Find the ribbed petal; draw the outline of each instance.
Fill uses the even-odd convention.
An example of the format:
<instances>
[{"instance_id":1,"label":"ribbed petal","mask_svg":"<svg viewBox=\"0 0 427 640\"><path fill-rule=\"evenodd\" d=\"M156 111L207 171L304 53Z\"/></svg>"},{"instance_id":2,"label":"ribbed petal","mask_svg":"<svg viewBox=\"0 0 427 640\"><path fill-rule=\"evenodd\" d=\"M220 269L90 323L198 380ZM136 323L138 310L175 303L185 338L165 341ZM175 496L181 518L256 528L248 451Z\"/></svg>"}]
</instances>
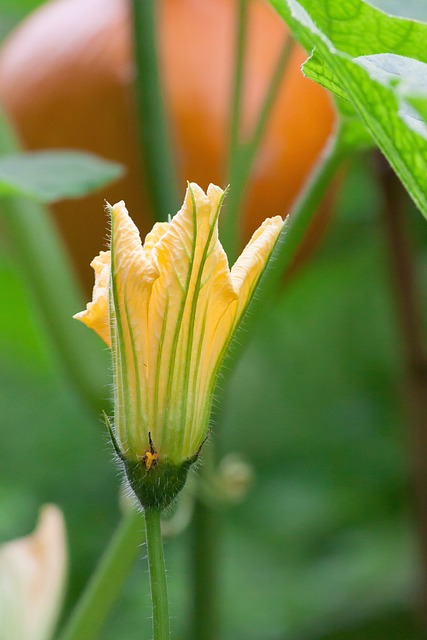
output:
<instances>
[{"instance_id":1,"label":"ribbed petal","mask_svg":"<svg viewBox=\"0 0 427 640\"><path fill-rule=\"evenodd\" d=\"M226 256L218 240L217 222L224 191L210 184L206 195L196 184L189 184L183 207L172 220L167 231L153 249L153 260L160 274L153 287L149 308L148 331L150 336L149 370L157 372L148 380L150 397L149 407L153 438L155 445L181 457L186 449L186 436L191 429L199 404L204 404L204 389L205 381L200 378L201 363L209 370L208 359L215 366L215 355L210 352L212 336L223 314L237 296L232 284ZM203 432L205 425L201 423L198 428Z\"/></svg>"},{"instance_id":2,"label":"ribbed petal","mask_svg":"<svg viewBox=\"0 0 427 640\"><path fill-rule=\"evenodd\" d=\"M265 220L261 227L256 231L231 270L230 279L238 297L228 307L225 312L220 318L216 328L211 333L211 340L209 348L209 355L202 363L199 373L200 380L204 381L205 398L210 402L218 371L233 335L250 301L276 242L283 225L282 217L278 216L271 219ZM191 446L196 446L198 440L193 429Z\"/></svg>"},{"instance_id":3,"label":"ribbed petal","mask_svg":"<svg viewBox=\"0 0 427 640\"><path fill-rule=\"evenodd\" d=\"M142 247L138 230L131 220L122 201L111 209L111 254L103 252L93 263L96 276L93 301L76 317L92 327L108 342L110 325L114 375L115 431L123 451L132 460L142 459L149 446L148 432L161 457L176 463L193 456L200 446L206 434L216 376L234 331L246 309L283 225L280 217L266 220L255 234L230 272L226 255L218 239L218 218L224 194L222 189L211 184L206 194L193 182L187 189L183 207L169 223L156 223Z\"/></svg>"},{"instance_id":4,"label":"ribbed petal","mask_svg":"<svg viewBox=\"0 0 427 640\"><path fill-rule=\"evenodd\" d=\"M261 275L277 240L279 234L283 226L283 220L279 215L272 218L267 218L258 230L253 235L246 247L231 269L231 278L234 286L238 292L238 303L235 314L234 325L238 323L252 296Z\"/></svg>"},{"instance_id":5,"label":"ribbed petal","mask_svg":"<svg viewBox=\"0 0 427 640\"><path fill-rule=\"evenodd\" d=\"M158 272L142 247L139 231L131 219L123 202L119 202L111 209L111 284L110 307L112 338L115 403L115 430L124 450L134 458L143 456L148 444L148 412L147 381L149 373L148 366L148 332L147 321L148 307L153 282L158 276Z\"/></svg>"},{"instance_id":6,"label":"ribbed petal","mask_svg":"<svg viewBox=\"0 0 427 640\"><path fill-rule=\"evenodd\" d=\"M99 255L92 260L91 265L95 272L95 283L92 296L92 301L87 304L86 310L78 313L73 316L75 319L79 320L95 331L106 343L111 348L111 344L109 314L109 297L110 263L111 261L110 252L101 251Z\"/></svg>"},{"instance_id":7,"label":"ribbed petal","mask_svg":"<svg viewBox=\"0 0 427 640\"><path fill-rule=\"evenodd\" d=\"M169 227L169 222L157 222L153 227L153 228L147 235L144 242L143 249L147 259L152 260L152 251L155 245L161 238L165 234Z\"/></svg>"}]
</instances>

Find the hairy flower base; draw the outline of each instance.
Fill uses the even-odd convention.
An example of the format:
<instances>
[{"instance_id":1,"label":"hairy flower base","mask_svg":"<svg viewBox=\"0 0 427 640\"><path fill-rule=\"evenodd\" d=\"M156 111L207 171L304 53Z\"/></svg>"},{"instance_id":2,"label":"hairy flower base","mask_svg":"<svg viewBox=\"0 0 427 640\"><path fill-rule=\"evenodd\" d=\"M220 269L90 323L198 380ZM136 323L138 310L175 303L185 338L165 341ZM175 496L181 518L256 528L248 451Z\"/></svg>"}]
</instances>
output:
<instances>
[{"instance_id":1,"label":"hairy flower base","mask_svg":"<svg viewBox=\"0 0 427 640\"><path fill-rule=\"evenodd\" d=\"M169 506L183 488L185 484L188 472L193 463L197 460L198 454L189 459L185 460L181 465L177 465L165 462L159 462L157 465L147 469L144 461L136 462L129 460L122 460L123 465L128 480L131 487L143 508L148 509L162 510Z\"/></svg>"},{"instance_id":2,"label":"hairy flower base","mask_svg":"<svg viewBox=\"0 0 427 640\"><path fill-rule=\"evenodd\" d=\"M170 505L184 487L190 467L196 462L199 456L200 450L192 457L177 465L170 462L161 461L155 451L150 436L150 446L152 450L147 450L146 455L138 461L127 458L120 449L111 426L108 416L104 413L104 417L111 441L117 456L121 463L130 486L144 510L153 509L161 511Z\"/></svg>"}]
</instances>

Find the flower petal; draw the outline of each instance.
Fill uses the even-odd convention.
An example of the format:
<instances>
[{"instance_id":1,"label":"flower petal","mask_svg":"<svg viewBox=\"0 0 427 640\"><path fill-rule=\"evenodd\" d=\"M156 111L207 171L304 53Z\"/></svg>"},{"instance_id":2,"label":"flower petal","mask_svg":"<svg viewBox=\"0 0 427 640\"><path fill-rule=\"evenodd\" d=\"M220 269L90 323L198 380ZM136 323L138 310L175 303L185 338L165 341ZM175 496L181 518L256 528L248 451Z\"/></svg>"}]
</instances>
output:
<instances>
[{"instance_id":1,"label":"flower petal","mask_svg":"<svg viewBox=\"0 0 427 640\"><path fill-rule=\"evenodd\" d=\"M110 275L110 252L101 251L99 255L90 263L95 272L95 283L92 297L92 301L87 304L86 310L78 313L73 316L75 319L79 320L92 329L104 340L109 347L111 347L111 343L109 317L109 301L108 294Z\"/></svg>"},{"instance_id":2,"label":"flower petal","mask_svg":"<svg viewBox=\"0 0 427 640\"><path fill-rule=\"evenodd\" d=\"M152 260L152 252L153 248L161 238L165 234L169 227L169 222L157 222L152 229L147 235L144 242L143 249L148 259Z\"/></svg>"},{"instance_id":3,"label":"flower petal","mask_svg":"<svg viewBox=\"0 0 427 640\"><path fill-rule=\"evenodd\" d=\"M235 324L239 321L241 316L250 300L254 290L263 271L283 226L283 219L279 216L266 219L261 226L255 232L231 270L231 278L235 287L238 292L239 300L236 311Z\"/></svg>"},{"instance_id":4,"label":"flower petal","mask_svg":"<svg viewBox=\"0 0 427 640\"><path fill-rule=\"evenodd\" d=\"M198 185L191 183L188 188L182 208L172 220L167 231L153 248L153 261L159 272L159 277L154 284L149 307L148 332L150 338L148 368L156 373L148 378L150 400L148 404L154 444L159 447L163 446L171 452L176 445L178 458L182 453L179 449L180 443L184 446L185 431L191 430L189 425L195 417L197 404L204 401L203 391L197 388L199 383L204 384L199 375L201 363L209 359L216 360L210 349L212 335L226 310L237 296L230 278L227 258L218 238L217 222L224 193L219 187L210 185L206 195Z\"/></svg>"},{"instance_id":5,"label":"flower petal","mask_svg":"<svg viewBox=\"0 0 427 640\"><path fill-rule=\"evenodd\" d=\"M207 399L212 397L218 371L223 361L225 354L235 330L249 303L277 239L283 225L282 217L278 216L274 218L265 220L261 227L254 233L251 239L231 270L230 278L237 297L227 308L210 334L210 343L198 373L199 379L203 384L198 384L198 392ZM196 431L193 429L191 436L191 447L197 447ZM194 420L195 424L203 418L201 414ZM217 304L212 299L213 305Z\"/></svg>"},{"instance_id":6,"label":"flower petal","mask_svg":"<svg viewBox=\"0 0 427 640\"><path fill-rule=\"evenodd\" d=\"M67 563L65 528L61 511L53 505L46 505L41 511L37 527L32 535L6 543L0 547L0 637L10 640L48 640L52 635L59 613L64 591Z\"/></svg>"},{"instance_id":7,"label":"flower petal","mask_svg":"<svg viewBox=\"0 0 427 640\"><path fill-rule=\"evenodd\" d=\"M218 218L224 195L223 189L210 184L206 193L193 182L188 187L183 206L170 222L157 223L142 245L138 230L130 218L123 201L111 208L111 252L103 252L93 262L96 278L93 301L76 317L95 329L111 345L113 357L114 387L114 428L119 445L127 459L138 462L144 459L150 444L149 433L160 460L179 465L197 452L206 434L214 387L219 369L232 336L246 309L283 225L281 217L268 219L255 234L230 272L226 255L218 239Z\"/></svg>"},{"instance_id":8,"label":"flower petal","mask_svg":"<svg viewBox=\"0 0 427 640\"><path fill-rule=\"evenodd\" d=\"M140 419L148 416L147 400L148 351L148 338L147 323L148 305L153 283L158 276L157 268L153 264L151 256L147 256L142 246L139 231L131 219L122 201L111 208L111 280L110 313L111 317L115 404L115 425L118 437L125 451L130 450L134 457L142 457L148 444L148 426L146 420Z\"/></svg>"}]
</instances>

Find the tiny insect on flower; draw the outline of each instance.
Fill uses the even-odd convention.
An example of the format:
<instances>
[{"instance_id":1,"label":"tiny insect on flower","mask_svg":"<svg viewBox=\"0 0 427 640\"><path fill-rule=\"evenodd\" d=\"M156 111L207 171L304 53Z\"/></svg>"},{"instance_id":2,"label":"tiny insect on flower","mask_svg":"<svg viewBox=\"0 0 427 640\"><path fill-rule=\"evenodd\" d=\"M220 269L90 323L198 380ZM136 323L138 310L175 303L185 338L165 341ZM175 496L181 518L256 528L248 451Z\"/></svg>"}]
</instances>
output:
<instances>
[{"instance_id":1,"label":"tiny insect on flower","mask_svg":"<svg viewBox=\"0 0 427 640\"><path fill-rule=\"evenodd\" d=\"M147 470L148 471L157 465L159 460L159 454L155 450L151 437L150 431L148 434L150 447L145 453L142 459L144 463Z\"/></svg>"},{"instance_id":2,"label":"tiny insect on flower","mask_svg":"<svg viewBox=\"0 0 427 640\"><path fill-rule=\"evenodd\" d=\"M257 230L230 271L226 255L218 239L218 219L225 191L211 184L206 193L192 182L187 189L183 207L169 222L156 223L142 245L139 233L122 202L108 208L111 219L111 249L100 253L92 262L95 273L93 300L75 317L97 332L111 348L113 361L114 423L110 429L115 449L124 465L130 483L144 507L163 508L183 485L189 468L196 459L207 434L214 389L219 371L233 336L245 313L283 225L280 215L268 220Z\"/></svg>"}]
</instances>

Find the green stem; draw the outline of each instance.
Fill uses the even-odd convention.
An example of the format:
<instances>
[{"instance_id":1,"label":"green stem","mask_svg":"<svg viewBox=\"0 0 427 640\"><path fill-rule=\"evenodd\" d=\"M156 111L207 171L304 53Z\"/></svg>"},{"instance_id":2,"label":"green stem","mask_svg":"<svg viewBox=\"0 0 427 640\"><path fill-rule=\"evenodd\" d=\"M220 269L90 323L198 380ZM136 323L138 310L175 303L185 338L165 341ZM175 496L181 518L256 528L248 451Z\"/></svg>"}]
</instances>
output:
<instances>
[{"instance_id":1,"label":"green stem","mask_svg":"<svg viewBox=\"0 0 427 640\"><path fill-rule=\"evenodd\" d=\"M24 281L38 311L49 338L49 342L53 345L59 361L73 386L90 407L99 414L101 406L101 398L105 396L105 386L108 381L108 358L98 339L72 318L73 314L84 308L83 299L62 241L47 210L36 202L16 196L1 199L0 219L13 248ZM20 151L16 138L4 117L0 112L0 155Z\"/></svg>"},{"instance_id":2,"label":"green stem","mask_svg":"<svg viewBox=\"0 0 427 640\"><path fill-rule=\"evenodd\" d=\"M288 65L293 48L295 43L292 37L288 36L283 45L273 74L270 83L260 114L252 137L248 144L249 152L248 154L253 160L259 147L263 135L281 82Z\"/></svg>"},{"instance_id":3,"label":"green stem","mask_svg":"<svg viewBox=\"0 0 427 640\"><path fill-rule=\"evenodd\" d=\"M229 168L233 165L235 156L237 152L239 141L240 118L243 87L244 63L244 55L246 46L247 8L247 4L248 0L239 0L238 5L238 13L235 43L236 44L235 63L233 89L231 112L231 117L229 143Z\"/></svg>"},{"instance_id":4,"label":"green stem","mask_svg":"<svg viewBox=\"0 0 427 640\"><path fill-rule=\"evenodd\" d=\"M257 321L260 310L265 308L267 301L275 299L275 294L285 271L292 263L314 215L326 192L348 152L346 144L346 127L344 123L337 127L336 132L332 135L300 195L286 219L279 237L257 287L257 295L252 298L247 311L244 315L244 326L240 325L234 335L232 344L228 351L227 367L223 367L222 372L227 378L231 374L245 347ZM222 377L221 388L225 386Z\"/></svg>"},{"instance_id":5,"label":"green stem","mask_svg":"<svg viewBox=\"0 0 427 640\"><path fill-rule=\"evenodd\" d=\"M134 51L136 67L136 74L135 85L141 154L144 162L145 176L154 213L156 220L168 220L168 215L172 215L179 209L179 199L174 164L162 91L157 46L157 37L158 32L156 16L156 11L158 4L155 0L132 0L134 39Z\"/></svg>"},{"instance_id":6,"label":"green stem","mask_svg":"<svg viewBox=\"0 0 427 640\"><path fill-rule=\"evenodd\" d=\"M124 515L120 524L89 582L87 587L65 628L60 636L60 640L96 640L107 618L108 614L124 583L134 563L144 539L143 515L135 509Z\"/></svg>"},{"instance_id":7,"label":"green stem","mask_svg":"<svg viewBox=\"0 0 427 640\"><path fill-rule=\"evenodd\" d=\"M193 518L191 530L191 539L192 545L190 562L191 566L192 592L192 613L190 621L190 639L195 640L217 640L220 636L220 623L221 615L219 598L220 590L219 560L221 551L220 531L221 527L221 514L219 509L212 506L201 491L201 487L212 484L211 478L215 477L217 464L216 453L217 449L211 439L203 448L203 464L200 470L198 481L198 491L195 496ZM217 425L221 425L222 411L223 405L217 405L213 412L213 420Z\"/></svg>"},{"instance_id":8,"label":"green stem","mask_svg":"<svg viewBox=\"0 0 427 640\"><path fill-rule=\"evenodd\" d=\"M288 216L272 256L271 266L264 275L265 284L270 281L272 287L276 285L284 272L292 263L314 215L331 183L348 152L347 146L344 142L346 134L345 124L338 125L337 129L328 141L321 155L298 198L294 204ZM267 292L263 291L262 297L267 296Z\"/></svg>"},{"instance_id":9,"label":"green stem","mask_svg":"<svg viewBox=\"0 0 427 640\"><path fill-rule=\"evenodd\" d=\"M151 590L153 617L153 640L169 640L170 636L169 615L167 587L163 548L160 523L160 511L149 509L145 511L146 536Z\"/></svg>"},{"instance_id":10,"label":"green stem","mask_svg":"<svg viewBox=\"0 0 427 640\"><path fill-rule=\"evenodd\" d=\"M349 149L346 143L346 123L341 123L327 143L319 160L307 181L305 186L286 219L281 232L271 255L258 284L256 295L252 298L239 326L233 336L232 342L227 351L226 365L221 368L221 384L215 391L215 396L220 406L227 381L247 344L261 311L266 308L269 299L274 301L279 284L283 281L283 274L292 263L314 215L326 192L347 154Z\"/></svg>"},{"instance_id":11,"label":"green stem","mask_svg":"<svg viewBox=\"0 0 427 640\"><path fill-rule=\"evenodd\" d=\"M232 111L231 137L228 176L231 187L226 205L227 209L221 232L221 239L231 264L235 261L240 249L241 240L240 235L240 212L246 189L255 158L262 140L280 85L288 64L294 43L293 38L287 37L284 43L273 73L252 135L248 141L239 144L239 130L241 106L243 66L245 39L244 36L237 49L237 56ZM237 29L238 34L245 33L247 0L240 0L239 21Z\"/></svg>"},{"instance_id":12,"label":"green stem","mask_svg":"<svg viewBox=\"0 0 427 640\"><path fill-rule=\"evenodd\" d=\"M219 636L218 568L219 546L220 513L205 504L201 499L196 498L194 510L192 530L193 534L192 563L192 577L194 586L193 607L190 637L196 640L216 640Z\"/></svg>"}]
</instances>

